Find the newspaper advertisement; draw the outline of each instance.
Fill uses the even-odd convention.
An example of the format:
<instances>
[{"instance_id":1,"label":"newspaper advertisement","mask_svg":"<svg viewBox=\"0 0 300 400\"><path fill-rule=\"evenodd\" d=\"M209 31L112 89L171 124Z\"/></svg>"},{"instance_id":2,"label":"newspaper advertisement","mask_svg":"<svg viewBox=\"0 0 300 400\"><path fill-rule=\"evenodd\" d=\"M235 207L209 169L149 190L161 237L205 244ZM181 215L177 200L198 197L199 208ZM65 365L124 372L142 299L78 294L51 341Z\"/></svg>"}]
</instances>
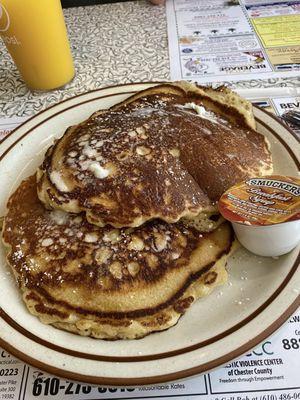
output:
<instances>
[{"instance_id":1,"label":"newspaper advertisement","mask_svg":"<svg viewBox=\"0 0 300 400\"><path fill-rule=\"evenodd\" d=\"M279 77L298 76L300 69L300 1L282 1L278 2L247 0L212 0L208 2L204 0L167 0L167 14L171 80L185 79L207 83L217 81L230 81L274 78Z\"/></svg>"},{"instance_id":2,"label":"newspaper advertisement","mask_svg":"<svg viewBox=\"0 0 300 400\"><path fill-rule=\"evenodd\" d=\"M194 399L215 400L300 400L300 308L283 326L280 330L264 341L254 350L218 369L209 373L180 381L155 385L136 387L104 387L91 385L87 383L75 382L51 375L36 368L25 364L16 358L4 349L0 348L0 400L67 399L74 399L78 400L93 399L178 399L189 400ZM278 98L253 99L254 103L280 116L288 109L300 109L300 97L278 97ZM19 119L0 119L0 139L3 140L11 130L18 126L23 120Z\"/></svg>"}]
</instances>

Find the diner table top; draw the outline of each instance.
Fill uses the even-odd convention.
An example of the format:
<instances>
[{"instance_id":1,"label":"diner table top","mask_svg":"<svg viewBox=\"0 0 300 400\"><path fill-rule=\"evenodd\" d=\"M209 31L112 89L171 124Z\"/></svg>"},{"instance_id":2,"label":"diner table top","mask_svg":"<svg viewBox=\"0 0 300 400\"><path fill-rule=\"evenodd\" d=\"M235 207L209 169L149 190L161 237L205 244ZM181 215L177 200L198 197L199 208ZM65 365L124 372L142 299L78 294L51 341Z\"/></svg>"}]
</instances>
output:
<instances>
[{"instance_id":1,"label":"diner table top","mask_svg":"<svg viewBox=\"0 0 300 400\"><path fill-rule=\"evenodd\" d=\"M92 90L114 85L142 81L170 81L167 29L165 6L156 6L145 0L133 1L63 9L69 34L76 71L75 78L63 88L46 92L31 92L21 78L10 56L1 41L0 46L0 117L5 118L30 116L64 99ZM229 87L250 89L265 88L299 87L300 79L296 78L253 80L244 82L226 83Z\"/></svg>"}]
</instances>

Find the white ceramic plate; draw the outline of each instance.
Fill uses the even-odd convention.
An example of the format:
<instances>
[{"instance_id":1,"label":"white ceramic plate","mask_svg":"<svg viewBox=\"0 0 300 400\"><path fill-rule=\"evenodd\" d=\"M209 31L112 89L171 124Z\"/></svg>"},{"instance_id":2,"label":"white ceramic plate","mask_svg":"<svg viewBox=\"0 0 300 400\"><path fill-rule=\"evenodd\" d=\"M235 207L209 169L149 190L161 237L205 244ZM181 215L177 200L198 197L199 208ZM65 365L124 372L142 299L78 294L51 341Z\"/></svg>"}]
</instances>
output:
<instances>
[{"instance_id":1,"label":"white ceramic plate","mask_svg":"<svg viewBox=\"0 0 300 400\"><path fill-rule=\"evenodd\" d=\"M152 334L140 340L111 342L81 337L41 324L38 319L27 312L17 288L6 264L3 246L0 247L0 345L22 360L48 372L71 379L99 384L116 385L131 385L155 383L174 380L204 372L227 362L252 348L278 328L299 305L300 274L297 270L299 249L277 259L256 257L242 248L228 261L229 283L195 304L180 320L176 326L164 332ZM62 102L40 113L26 122L5 139L0 146L0 215L4 215L7 199L23 179L33 173L42 160L45 151L55 138L61 136L68 126L81 122L96 110L109 107L139 90L147 88L154 84L143 83L127 85L97 90ZM258 131L266 135L271 143L276 173L298 176L300 147L295 137L274 117L256 108L255 113Z\"/></svg>"}]
</instances>

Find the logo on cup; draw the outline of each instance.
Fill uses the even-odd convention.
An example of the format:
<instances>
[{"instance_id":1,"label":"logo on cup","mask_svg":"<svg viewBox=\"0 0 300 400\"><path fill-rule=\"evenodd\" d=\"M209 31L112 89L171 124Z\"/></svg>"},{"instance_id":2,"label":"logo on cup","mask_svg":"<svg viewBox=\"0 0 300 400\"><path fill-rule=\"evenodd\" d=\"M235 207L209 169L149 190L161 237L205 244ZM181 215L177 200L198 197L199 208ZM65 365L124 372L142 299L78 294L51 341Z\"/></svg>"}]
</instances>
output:
<instances>
[{"instance_id":1,"label":"logo on cup","mask_svg":"<svg viewBox=\"0 0 300 400\"><path fill-rule=\"evenodd\" d=\"M0 32L4 32L7 31L10 25L10 20L9 15L6 9L3 5L0 4Z\"/></svg>"}]
</instances>

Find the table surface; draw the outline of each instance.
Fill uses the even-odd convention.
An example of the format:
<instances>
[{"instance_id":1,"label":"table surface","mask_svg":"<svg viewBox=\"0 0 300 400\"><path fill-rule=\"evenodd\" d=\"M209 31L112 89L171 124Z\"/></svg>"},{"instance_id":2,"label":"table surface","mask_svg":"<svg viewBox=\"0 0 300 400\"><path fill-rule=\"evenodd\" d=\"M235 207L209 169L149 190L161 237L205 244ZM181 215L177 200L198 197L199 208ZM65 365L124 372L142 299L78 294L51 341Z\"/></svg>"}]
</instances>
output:
<instances>
[{"instance_id":1,"label":"table surface","mask_svg":"<svg viewBox=\"0 0 300 400\"><path fill-rule=\"evenodd\" d=\"M164 6L155 6L144 0L65 9L64 11L76 68L76 77L62 89L48 92L30 92L25 85L1 40L0 47L0 117L30 116L47 107L62 100L87 91L118 84L142 81L164 81L170 79L167 34L167 26ZM299 86L300 78L291 78L287 79L253 80L247 82L227 83L231 87L243 88L274 87L294 87Z\"/></svg>"}]
</instances>

